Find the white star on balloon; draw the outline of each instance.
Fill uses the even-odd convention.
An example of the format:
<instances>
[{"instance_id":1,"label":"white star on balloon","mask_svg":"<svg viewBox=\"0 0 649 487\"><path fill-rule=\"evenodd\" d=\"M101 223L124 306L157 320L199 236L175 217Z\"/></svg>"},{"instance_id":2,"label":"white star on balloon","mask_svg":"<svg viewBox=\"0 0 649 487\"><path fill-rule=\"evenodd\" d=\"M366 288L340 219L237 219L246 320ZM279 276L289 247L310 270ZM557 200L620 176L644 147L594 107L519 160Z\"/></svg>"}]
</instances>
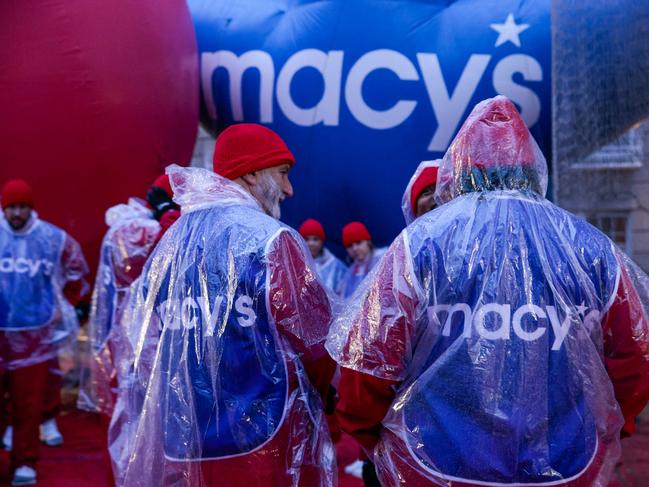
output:
<instances>
[{"instance_id":1,"label":"white star on balloon","mask_svg":"<svg viewBox=\"0 0 649 487\"><path fill-rule=\"evenodd\" d=\"M531 26L528 24L517 24L512 13L510 13L503 24L490 24L490 27L499 33L498 37L495 44L495 48L507 42L511 42L521 48L521 44L519 36L522 32Z\"/></svg>"}]
</instances>

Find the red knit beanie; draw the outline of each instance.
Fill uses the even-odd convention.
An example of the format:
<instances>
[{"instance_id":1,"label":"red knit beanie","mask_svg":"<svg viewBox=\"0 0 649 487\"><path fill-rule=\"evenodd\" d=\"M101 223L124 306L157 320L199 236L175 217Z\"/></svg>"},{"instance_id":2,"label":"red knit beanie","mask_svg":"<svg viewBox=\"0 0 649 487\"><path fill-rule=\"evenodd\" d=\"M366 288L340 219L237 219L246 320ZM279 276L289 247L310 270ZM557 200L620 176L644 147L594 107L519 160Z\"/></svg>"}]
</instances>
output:
<instances>
[{"instance_id":1,"label":"red knit beanie","mask_svg":"<svg viewBox=\"0 0 649 487\"><path fill-rule=\"evenodd\" d=\"M303 238L310 236L314 236L324 241L326 235L323 227L317 220L313 219L308 219L299 227L299 232Z\"/></svg>"},{"instance_id":2,"label":"red knit beanie","mask_svg":"<svg viewBox=\"0 0 649 487\"><path fill-rule=\"evenodd\" d=\"M287 163L292 166L295 162L294 157L278 134L266 127L256 124L237 124L229 127L220 134L216 141L213 162L214 172L226 178L232 180L255 171L273 167Z\"/></svg>"},{"instance_id":3,"label":"red knit beanie","mask_svg":"<svg viewBox=\"0 0 649 487\"><path fill-rule=\"evenodd\" d=\"M165 174L158 176L151 186L157 187L165 191L170 198L173 198L173 193L168 175Z\"/></svg>"},{"instance_id":4,"label":"red knit beanie","mask_svg":"<svg viewBox=\"0 0 649 487\"><path fill-rule=\"evenodd\" d=\"M3 187L1 193L1 205L3 209L14 204L24 204L32 207L34 206L33 199L33 193L31 187L23 180L9 180Z\"/></svg>"},{"instance_id":5,"label":"red knit beanie","mask_svg":"<svg viewBox=\"0 0 649 487\"><path fill-rule=\"evenodd\" d=\"M436 184L438 171L438 167L428 167L424 169L415 181L411 189L410 200L412 210L416 215L416 209L417 201L422 192L428 187Z\"/></svg>"},{"instance_id":6,"label":"red knit beanie","mask_svg":"<svg viewBox=\"0 0 649 487\"><path fill-rule=\"evenodd\" d=\"M342 232L342 238L344 247L348 247L354 243L362 241L371 241L372 239L370 234L368 230L365 225L360 222L351 222L343 227Z\"/></svg>"}]
</instances>

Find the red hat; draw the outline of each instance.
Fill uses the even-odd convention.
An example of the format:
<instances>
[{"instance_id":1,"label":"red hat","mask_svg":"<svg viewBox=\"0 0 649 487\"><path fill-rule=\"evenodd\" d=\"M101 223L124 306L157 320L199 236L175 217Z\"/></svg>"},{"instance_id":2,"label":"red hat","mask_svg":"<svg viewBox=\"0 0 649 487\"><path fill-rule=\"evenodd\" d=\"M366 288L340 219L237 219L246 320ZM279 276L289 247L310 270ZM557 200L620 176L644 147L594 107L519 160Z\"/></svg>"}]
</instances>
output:
<instances>
[{"instance_id":1,"label":"red hat","mask_svg":"<svg viewBox=\"0 0 649 487\"><path fill-rule=\"evenodd\" d=\"M411 190L410 201L413 213L416 213L416 209L417 201L422 192L428 187L436 184L439 165L436 166L426 167L417 178L414 183Z\"/></svg>"},{"instance_id":2,"label":"red hat","mask_svg":"<svg viewBox=\"0 0 649 487\"><path fill-rule=\"evenodd\" d=\"M255 171L273 167L287 163L292 166L295 162L295 158L279 135L270 129L260 125L243 123L230 126L220 134L216 141L213 162L214 172L226 178L232 180Z\"/></svg>"},{"instance_id":3,"label":"red hat","mask_svg":"<svg viewBox=\"0 0 649 487\"><path fill-rule=\"evenodd\" d=\"M308 219L300 226L299 231L300 235L304 238L306 238L309 236L314 236L324 241L326 235L323 226L317 220L313 219Z\"/></svg>"},{"instance_id":4,"label":"red hat","mask_svg":"<svg viewBox=\"0 0 649 487\"><path fill-rule=\"evenodd\" d=\"M169 175L164 174L157 177L155 181L153 182L152 187L157 187L165 191L169 197L173 198L173 193L170 182Z\"/></svg>"},{"instance_id":5,"label":"red hat","mask_svg":"<svg viewBox=\"0 0 649 487\"><path fill-rule=\"evenodd\" d=\"M343 227L342 232L342 238L344 247L348 247L354 243L364 241L371 241L372 239L370 234L368 230L365 225L360 222L351 222Z\"/></svg>"},{"instance_id":6,"label":"red hat","mask_svg":"<svg viewBox=\"0 0 649 487\"><path fill-rule=\"evenodd\" d=\"M33 193L31 188L28 183L23 180L9 180L3 187L1 193L1 205L3 209L14 204L24 204L32 207L34 206L33 199Z\"/></svg>"}]
</instances>

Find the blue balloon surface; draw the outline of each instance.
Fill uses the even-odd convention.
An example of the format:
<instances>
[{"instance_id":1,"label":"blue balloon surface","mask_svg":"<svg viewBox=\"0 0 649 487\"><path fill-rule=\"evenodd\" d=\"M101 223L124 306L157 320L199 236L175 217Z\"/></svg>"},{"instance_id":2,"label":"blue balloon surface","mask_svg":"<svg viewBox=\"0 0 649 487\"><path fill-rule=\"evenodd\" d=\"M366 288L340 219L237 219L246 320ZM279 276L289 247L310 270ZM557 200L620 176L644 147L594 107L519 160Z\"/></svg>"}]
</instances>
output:
<instances>
[{"instance_id":1,"label":"blue balloon surface","mask_svg":"<svg viewBox=\"0 0 649 487\"><path fill-rule=\"evenodd\" d=\"M340 253L340 230L345 223L357 219L367 225L377 245L387 245L405 225L399 204L404 188L420 161L441 156L473 106L479 101L502 93L515 103L547 157L550 151L551 93L551 21L549 0L479 0L439 1L333 0L329 1L263 0L220 1L216 0L188 0L197 33L201 67L201 111L203 124L214 133L230 124L243 121L262 123L274 129L285 139L298 161L291 174L296 195L283 204L283 220L296 227L309 216L322 222L328 235L328 245Z\"/></svg>"}]
</instances>

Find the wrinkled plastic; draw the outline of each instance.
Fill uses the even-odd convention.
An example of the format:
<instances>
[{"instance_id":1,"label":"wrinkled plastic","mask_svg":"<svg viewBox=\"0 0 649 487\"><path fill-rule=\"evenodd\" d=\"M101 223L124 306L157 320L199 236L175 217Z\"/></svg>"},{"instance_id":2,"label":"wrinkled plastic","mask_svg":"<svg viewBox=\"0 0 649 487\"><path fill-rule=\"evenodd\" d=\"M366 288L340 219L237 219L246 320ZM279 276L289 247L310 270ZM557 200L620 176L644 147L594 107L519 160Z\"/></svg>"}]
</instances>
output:
<instances>
[{"instance_id":1,"label":"wrinkled plastic","mask_svg":"<svg viewBox=\"0 0 649 487\"><path fill-rule=\"evenodd\" d=\"M74 342L79 331L79 323L74 307L65 299L64 290L67 283L80 280L79 290L82 294L87 285L83 277L89 272L79 244L61 229L38 218L38 214L34 211L23 229L14 232L4 217L0 215L0 368L10 370L35 364L55 358L60 348Z\"/></svg>"},{"instance_id":2,"label":"wrinkled plastic","mask_svg":"<svg viewBox=\"0 0 649 487\"><path fill-rule=\"evenodd\" d=\"M546 195L548 180L547 164L541 151L512 102L502 95L478 103L466 120L445 154L439 171L435 197L439 205L465 193L501 189L532 190L542 196Z\"/></svg>"},{"instance_id":3,"label":"wrinkled plastic","mask_svg":"<svg viewBox=\"0 0 649 487\"><path fill-rule=\"evenodd\" d=\"M433 167L439 167L441 161L439 158L434 160L430 160L422 161L416 169L407 186L402 197L401 207L407 226L414 221L416 217L413 210L411 202L411 198L413 186L419 177L425 169Z\"/></svg>"},{"instance_id":4,"label":"wrinkled plastic","mask_svg":"<svg viewBox=\"0 0 649 487\"><path fill-rule=\"evenodd\" d=\"M109 415L113 412L115 397L115 388L121 384L132 367L134 359L134 352L128 338L128 323L124 318L125 306L128 302L128 295L131 284L139 276L146 261L156 244L161 230L160 224L152 217L152 213L140 200L133 198L126 204L117 205L107 210L105 221L109 228L102 242L100 257L88 324L88 335L91 347L91 360L89 377L85 377L80 387L78 403L80 408Z\"/></svg>"},{"instance_id":5,"label":"wrinkled plastic","mask_svg":"<svg viewBox=\"0 0 649 487\"><path fill-rule=\"evenodd\" d=\"M218 485L228 478L228 485L327 486L336 484L335 455L322 410L322 404L304 371L310 362L327 357L324 344L332 311L327 292L309 265L308 252L297 232L264 214L255 200L238 185L203 169L185 169L174 166L167 169L182 216L164 235L132 290L129 321L140 329L132 338L137 353L130 391L122 396L125 410L141 412L128 431L112 438L121 444L123 463L118 472L126 486L190 485L195 486Z\"/></svg>"},{"instance_id":6,"label":"wrinkled plastic","mask_svg":"<svg viewBox=\"0 0 649 487\"><path fill-rule=\"evenodd\" d=\"M336 291L336 293L344 299L347 299L352 296L355 291L380 260L387 248L373 248L370 254L362 261L355 261L349 266Z\"/></svg>"},{"instance_id":7,"label":"wrinkled plastic","mask_svg":"<svg viewBox=\"0 0 649 487\"><path fill-rule=\"evenodd\" d=\"M320 279L325 286L334 292L339 289L347 271L347 266L327 249L323 247L322 253L314 259L315 269Z\"/></svg>"},{"instance_id":8,"label":"wrinkled plastic","mask_svg":"<svg viewBox=\"0 0 649 487\"><path fill-rule=\"evenodd\" d=\"M396 396L382 423L381 439L372 454L383 485L560 485L578 479L574 485L607 486L620 453L619 439L625 413L630 424L649 399L649 324L647 314L649 278L623 255L606 236L586 222L553 205L537 192L546 175L545 162L537 157L531 167L536 173L512 171L506 157L521 153L515 147L520 141L498 125L505 101L499 98L479 104L466 122L444 160L446 174L451 176L439 194L455 196L451 201L418 218L402 232L332 325L326 347L341 366L396 383ZM502 163L491 166L489 182L482 178L486 161Z\"/></svg>"}]
</instances>

